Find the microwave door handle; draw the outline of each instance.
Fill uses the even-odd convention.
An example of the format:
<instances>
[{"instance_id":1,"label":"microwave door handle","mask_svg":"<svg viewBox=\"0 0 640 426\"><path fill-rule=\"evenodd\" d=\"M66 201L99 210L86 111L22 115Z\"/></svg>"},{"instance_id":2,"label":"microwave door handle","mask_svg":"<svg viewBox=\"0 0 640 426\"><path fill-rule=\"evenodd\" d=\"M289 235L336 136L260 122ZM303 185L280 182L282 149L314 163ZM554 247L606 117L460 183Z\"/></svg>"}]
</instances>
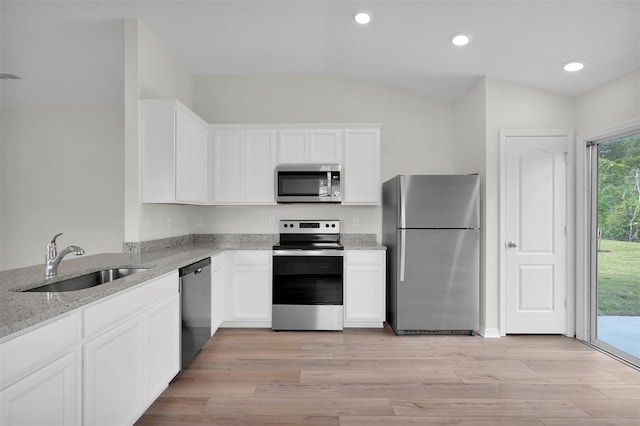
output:
<instances>
[{"instance_id":1,"label":"microwave door handle","mask_svg":"<svg viewBox=\"0 0 640 426\"><path fill-rule=\"evenodd\" d=\"M331 171L327 171L327 185L328 195L330 199L333 198L332 181L332 175Z\"/></svg>"}]
</instances>

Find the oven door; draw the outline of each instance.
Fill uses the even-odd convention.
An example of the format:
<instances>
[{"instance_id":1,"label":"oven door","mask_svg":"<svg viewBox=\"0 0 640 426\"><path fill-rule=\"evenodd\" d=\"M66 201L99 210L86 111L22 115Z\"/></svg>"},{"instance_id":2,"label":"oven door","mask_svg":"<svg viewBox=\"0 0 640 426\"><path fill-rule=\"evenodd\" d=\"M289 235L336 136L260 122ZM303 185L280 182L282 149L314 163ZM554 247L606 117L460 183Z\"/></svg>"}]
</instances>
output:
<instances>
[{"instance_id":1,"label":"oven door","mask_svg":"<svg viewBox=\"0 0 640 426\"><path fill-rule=\"evenodd\" d=\"M273 254L272 326L273 330L342 330L343 318L343 252L339 250L275 250Z\"/></svg>"}]
</instances>

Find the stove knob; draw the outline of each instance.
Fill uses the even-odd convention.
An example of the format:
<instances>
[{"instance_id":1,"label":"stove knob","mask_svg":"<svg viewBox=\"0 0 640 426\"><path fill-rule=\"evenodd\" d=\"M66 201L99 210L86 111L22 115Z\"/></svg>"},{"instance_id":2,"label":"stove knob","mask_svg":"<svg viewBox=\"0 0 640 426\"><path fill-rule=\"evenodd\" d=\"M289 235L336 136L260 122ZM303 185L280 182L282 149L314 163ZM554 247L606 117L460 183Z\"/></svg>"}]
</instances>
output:
<instances>
[{"instance_id":1,"label":"stove knob","mask_svg":"<svg viewBox=\"0 0 640 426\"><path fill-rule=\"evenodd\" d=\"M325 224L325 228L326 226L328 229L329 225L330 224Z\"/></svg>"},{"instance_id":2,"label":"stove knob","mask_svg":"<svg viewBox=\"0 0 640 426\"><path fill-rule=\"evenodd\" d=\"M334 228L335 228L335 224L332 224L331 227Z\"/></svg>"},{"instance_id":3,"label":"stove knob","mask_svg":"<svg viewBox=\"0 0 640 426\"><path fill-rule=\"evenodd\" d=\"M289 226L286 224L283 225L285 229L286 228Z\"/></svg>"},{"instance_id":4,"label":"stove knob","mask_svg":"<svg viewBox=\"0 0 640 426\"><path fill-rule=\"evenodd\" d=\"M294 226L294 224L290 224L289 227L293 228Z\"/></svg>"}]
</instances>

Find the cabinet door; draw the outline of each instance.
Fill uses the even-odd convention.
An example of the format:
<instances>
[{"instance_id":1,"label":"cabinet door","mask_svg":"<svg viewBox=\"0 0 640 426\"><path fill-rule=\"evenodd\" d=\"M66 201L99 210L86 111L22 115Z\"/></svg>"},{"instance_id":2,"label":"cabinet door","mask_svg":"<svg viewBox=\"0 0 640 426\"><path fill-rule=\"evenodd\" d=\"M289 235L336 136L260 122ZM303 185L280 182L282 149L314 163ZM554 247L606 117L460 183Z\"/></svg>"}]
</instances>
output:
<instances>
[{"instance_id":1,"label":"cabinet door","mask_svg":"<svg viewBox=\"0 0 640 426\"><path fill-rule=\"evenodd\" d=\"M385 251L346 251L344 296L345 310L345 327L382 327L385 319Z\"/></svg>"},{"instance_id":2,"label":"cabinet door","mask_svg":"<svg viewBox=\"0 0 640 426\"><path fill-rule=\"evenodd\" d=\"M227 302L225 308L225 320L234 326L258 326L269 327L271 319L271 251L238 251L227 253L228 282L225 288L225 297Z\"/></svg>"},{"instance_id":3,"label":"cabinet door","mask_svg":"<svg viewBox=\"0 0 640 426\"><path fill-rule=\"evenodd\" d=\"M380 129L370 129L354 130L345 130L343 173L343 205L378 205L380 201Z\"/></svg>"},{"instance_id":4,"label":"cabinet door","mask_svg":"<svg viewBox=\"0 0 640 426\"><path fill-rule=\"evenodd\" d=\"M243 158L244 132L241 130L218 130L214 136L214 151L213 155L214 167L213 179L214 191L214 203L219 204L223 204L228 203L233 204L243 201L243 187L244 169Z\"/></svg>"},{"instance_id":5,"label":"cabinet door","mask_svg":"<svg viewBox=\"0 0 640 426\"><path fill-rule=\"evenodd\" d=\"M195 123L191 129L190 138L191 149L190 147L190 167L189 171L190 201L194 203L207 203L207 130L205 126L200 123Z\"/></svg>"},{"instance_id":6,"label":"cabinet door","mask_svg":"<svg viewBox=\"0 0 640 426\"><path fill-rule=\"evenodd\" d=\"M211 316L211 335L213 336L222 323L224 319L224 271L225 254L223 253L212 257L211 270L211 283L212 287L211 296L211 307L212 311Z\"/></svg>"},{"instance_id":7,"label":"cabinet door","mask_svg":"<svg viewBox=\"0 0 640 426\"><path fill-rule=\"evenodd\" d=\"M321 130L314 130L309 131L309 163L322 164L342 164L342 130L329 129Z\"/></svg>"},{"instance_id":8,"label":"cabinet door","mask_svg":"<svg viewBox=\"0 0 640 426\"><path fill-rule=\"evenodd\" d=\"M202 203L206 202L206 138L206 128L194 118L180 108L176 108L176 139L175 143L176 157L176 192L175 197L177 202L192 203Z\"/></svg>"},{"instance_id":9,"label":"cabinet door","mask_svg":"<svg viewBox=\"0 0 640 426\"><path fill-rule=\"evenodd\" d=\"M153 401L161 394L178 372L180 367L180 296L176 294L168 300L161 303L147 312L146 317L147 349L146 353L148 370L147 385L147 401Z\"/></svg>"},{"instance_id":10,"label":"cabinet door","mask_svg":"<svg viewBox=\"0 0 640 426\"><path fill-rule=\"evenodd\" d=\"M187 202L191 201L190 186L191 174L190 176L191 156L191 120L185 112L176 108L175 115L175 145L176 167L176 174L175 178L176 184L176 193L175 195L176 201Z\"/></svg>"},{"instance_id":11,"label":"cabinet door","mask_svg":"<svg viewBox=\"0 0 640 426\"><path fill-rule=\"evenodd\" d=\"M0 394L1 405L0 416L0 425L75 425L80 424L81 401L78 370L79 366L78 356L75 349L33 373L3 390Z\"/></svg>"},{"instance_id":12,"label":"cabinet door","mask_svg":"<svg viewBox=\"0 0 640 426\"><path fill-rule=\"evenodd\" d=\"M257 130L245 131L244 146L244 202L252 204L275 204L275 131L267 130L261 131Z\"/></svg>"},{"instance_id":13,"label":"cabinet door","mask_svg":"<svg viewBox=\"0 0 640 426\"><path fill-rule=\"evenodd\" d=\"M144 373L146 367L144 357L145 334L143 317L137 317L122 324L102 335L90 341L84 345L84 424L97 425L116 425L133 424L145 407L145 388Z\"/></svg>"},{"instance_id":14,"label":"cabinet door","mask_svg":"<svg viewBox=\"0 0 640 426\"><path fill-rule=\"evenodd\" d=\"M278 135L278 164L303 164L309 162L308 144L309 136L309 132L306 130L281 130Z\"/></svg>"}]
</instances>

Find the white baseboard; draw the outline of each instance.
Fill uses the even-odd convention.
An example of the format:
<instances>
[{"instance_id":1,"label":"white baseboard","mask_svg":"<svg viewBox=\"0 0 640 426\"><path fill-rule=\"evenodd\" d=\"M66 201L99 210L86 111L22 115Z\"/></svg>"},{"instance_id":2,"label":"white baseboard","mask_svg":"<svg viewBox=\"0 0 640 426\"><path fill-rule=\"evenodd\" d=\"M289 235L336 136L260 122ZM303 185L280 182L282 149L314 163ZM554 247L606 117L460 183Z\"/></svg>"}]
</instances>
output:
<instances>
[{"instance_id":1,"label":"white baseboard","mask_svg":"<svg viewBox=\"0 0 640 426\"><path fill-rule=\"evenodd\" d=\"M255 321L225 321L221 324L220 328L271 328L271 321L261 321L259 320Z\"/></svg>"},{"instance_id":2,"label":"white baseboard","mask_svg":"<svg viewBox=\"0 0 640 426\"><path fill-rule=\"evenodd\" d=\"M344 325L343 323L344 328L383 328L385 324L381 321L344 321Z\"/></svg>"},{"instance_id":3,"label":"white baseboard","mask_svg":"<svg viewBox=\"0 0 640 426\"><path fill-rule=\"evenodd\" d=\"M485 328L484 326L480 326L479 334L485 338L499 338L501 337L499 329L495 328Z\"/></svg>"}]
</instances>

